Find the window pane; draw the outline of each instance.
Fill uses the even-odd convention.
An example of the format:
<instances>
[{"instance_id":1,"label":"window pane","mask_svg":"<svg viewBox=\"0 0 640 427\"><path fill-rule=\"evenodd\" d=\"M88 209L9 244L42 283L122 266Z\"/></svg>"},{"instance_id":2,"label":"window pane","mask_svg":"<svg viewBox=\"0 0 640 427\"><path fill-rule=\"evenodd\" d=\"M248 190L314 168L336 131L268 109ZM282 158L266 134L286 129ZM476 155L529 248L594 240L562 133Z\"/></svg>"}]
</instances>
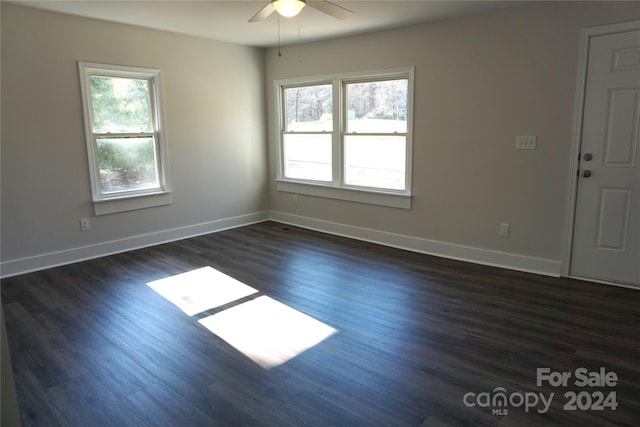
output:
<instances>
[{"instance_id":1,"label":"window pane","mask_svg":"<svg viewBox=\"0 0 640 427\"><path fill-rule=\"evenodd\" d=\"M350 134L354 132L363 133L407 133L407 105L408 79L347 84L347 130Z\"/></svg>"},{"instance_id":2,"label":"window pane","mask_svg":"<svg viewBox=\"0 0 640 427\"><path fill-rule=\"evenodd\" d=\"M97 139L98 158L101 190L102 194L126 191L130 191L160 187L156 162L156 156L154 139L150 137L134 137L132 138L101 138Z\"/></svg>"},{"instance_id":3,"label":"window pane","mask_svg":"<svg viewBox=\"0 0 640 427\"><path fill-rule=\"evenodd\" d=\"M89 77L91 97L93 108L94 133L152 133L152 124L148 81L144 79L118 78L93 75Z\"/></svg>"},{"instance_id":4,"label":"window pane","mask_svg":"<svg viewBox=\"0 0 640 427\"><path fill-rule=\"evenodd\" d=\"M284 173L285 177L320 181L332 181L332 159L331 134L285 134L283 146L284 148Z\"/></svg>"},{"instance_id":5,"label":"window pane","mask_svg":"<svg viewBox=\"0 0 640 427\"><path fill-rule=\"evenodd\" d=\"M405 190L406 138L402 136L351 136L345 136L345 183L349 185L371 187L384 189Z\"/></svg>"},{"instance_id":6,"label":"window pane","mask_svg":"<svg viewBox=\"0 0 640 427\"><path fill-rule=\"evenodd\" d=\"M285 89L285 130L289 132L313 132L332 131L333 126L332 121L332 85L319 85Z\"/></svg>"}]
</instances>

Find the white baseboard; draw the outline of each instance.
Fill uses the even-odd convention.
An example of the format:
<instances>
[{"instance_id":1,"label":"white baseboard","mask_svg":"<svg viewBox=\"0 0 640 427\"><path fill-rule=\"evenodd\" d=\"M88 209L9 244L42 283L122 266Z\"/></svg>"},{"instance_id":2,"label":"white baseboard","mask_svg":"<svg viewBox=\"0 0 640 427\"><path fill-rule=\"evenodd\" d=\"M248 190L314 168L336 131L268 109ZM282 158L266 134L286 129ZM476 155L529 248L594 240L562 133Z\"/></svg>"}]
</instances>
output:
<instances>
[{"instance_id":1,"label":"white baseboard","mask_svg":"<svg viewBox=\"0 0 640 427\"><path fill-rule=\"evenodd\" d=\"M156 245L261 222L271 219L275 221L336 235L426 254L514 270L556 277L561 277L562 263L558 261L529 257L407 236L331 222L279 212L269 212L265 211L141 235L75 248L7 261L0 263L0 277L4 278L30 272Z\"/></svg>"},{"instance_id":2,"label":"white baseboard","mask_svg":"<svg viewBox=\"0 0 640 427\"><path fill-rule=\"evenodd\" d=\"M269 212L266 211L228 218L182 227L129 237L121 239L85 246L7 261L0 262L0 277L8 277L67 264L156 245L243 226L265 221L269 219Z\"/></svg>"},{"instance_id":3,"label":"white baseboard","mask_svg":"<svg viewBox=\"0 0 640 427\"><path fill-rule=\"evenodd\" d=\"M420 253L513 270L538 274L560 278L562 270L562 262L553 260L530 257L448 243L401 235L310 218L272 211L269 218L279 222L327 233L347 237Z\"/></svg>"}]
</instances>

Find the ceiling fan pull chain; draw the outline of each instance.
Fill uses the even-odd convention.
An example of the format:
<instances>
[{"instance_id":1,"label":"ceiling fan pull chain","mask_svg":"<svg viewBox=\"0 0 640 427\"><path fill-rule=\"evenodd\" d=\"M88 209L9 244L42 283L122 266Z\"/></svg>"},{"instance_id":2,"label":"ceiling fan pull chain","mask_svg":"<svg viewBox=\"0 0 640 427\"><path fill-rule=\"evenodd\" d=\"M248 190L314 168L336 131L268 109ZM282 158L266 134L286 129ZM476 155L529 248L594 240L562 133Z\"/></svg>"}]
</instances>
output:
<instances>
[{"instance_id":1,"label":"ceiling fan pull chain","mask_svg":"<svg viewBox=\"0 0 640 427\"><path fill-rule=\"evenodd\" d=\"M300 26L299 24L298 31L298 62L300 63L302 62L301 49L300 44L301 46L301 33Z\"/></svg>"},{"instance_id":2,"label":"ceiling fan pull chain","mask_svg":"<svg viewBox=\"0 0 640 427\"><path fill-rule=\"evenodd\" d=\"M278 20L277 18L278 26L278 57L280 57L282 56L281 47L281 43L280 24L280 15L278 15Z\"/></svg>"}]
</instances>

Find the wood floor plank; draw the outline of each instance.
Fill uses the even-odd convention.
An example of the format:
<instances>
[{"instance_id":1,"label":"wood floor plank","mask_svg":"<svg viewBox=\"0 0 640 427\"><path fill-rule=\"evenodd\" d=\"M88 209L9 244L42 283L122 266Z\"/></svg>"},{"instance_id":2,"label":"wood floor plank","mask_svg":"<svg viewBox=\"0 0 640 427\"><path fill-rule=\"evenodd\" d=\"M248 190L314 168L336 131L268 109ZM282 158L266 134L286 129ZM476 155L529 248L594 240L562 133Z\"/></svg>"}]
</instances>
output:
<instances>
[{"instance_id":1,"label":"wood floor plank","mask_svg":"<svg viewBox=\"0 0 640 427\"><path fill-rule=\"evenodd\" d=\"M62 425L87 426L137 426L144 425L134 412L128 409L124 403L111 391L115 390L104 386L103 382L104 378L99 378L89 374L68 381L63 384L48 389L46 393L49 404L62 414L68 420Z\"/></svg>"},{"instance_id":2,"label":"wood floor plank","mask_svg":"<svg viewBox=\"0 0 640 427\"><path fill-rule=\"evenodd\" d=\"M168 386L163 383L157 383L126 397L124 402L127 407L137 414L140 420L149 426L159 427L164 426L168 427L181 426L207 427L214 425L214 421L191 403L192 396L183 396L175 392L172 386Z\"/></svg>"},{"instance_id":3,"label":"wood floor plank","mask_svg":"<svg viewBox=\"0 0 640 427\"><path fill-rule=\"evenodd\" d=\"M53 406L52 402L48 397L46 388L44 388L36 376L32 374L30 370L25 371L14 374L14 379L16 386L16 391L20 398L20 411L22 427L38 427L61 426L72 425L70 420L63 415Z\"/></svg>"},{"instance_id":4,"label":"wood floor plank","mask_svg":"<svg viewBox=\"0 0 640 427\"><path fill-rule=\"evenodd\" d=\"M281 426L286 427L295 425L282 415L280 411L275 411L262 404L259 400L254 399L251 395L246 393L246 388L236 384L218 381L205 388L199 397L194 398L194 405L214 421L213 425L236 426Z\"/></svg>"},{"instance_id":5,"label":"wood floor plank","mask_svg":"<svg viewBox=\"0 0 640 427\"><path fill-rule=\"evenodd\" d=\"M505 270L423 255L266 221L253 225L1 280L2 300L22 420L24 426L150 426L253 425L276 426L417 426L636 425L640 417L640 291ZM269 297L338 331L290 360L268 369L202 325L201 320L261 297ZM150 282L194 270L209 266L257 290L257 294L190 316L148 286ZM465 404L464 395L494 392L501 387L508 393L556 393L546 414L511 405L500 415L487 406ZM581 366L596 373L602 366L620 377L615 387L537 386L536 368L573 373ZM566 411L564 392L617 392L617 410ZM262 313L247 321L267 320Z\"/></svg>"}]
</instances>

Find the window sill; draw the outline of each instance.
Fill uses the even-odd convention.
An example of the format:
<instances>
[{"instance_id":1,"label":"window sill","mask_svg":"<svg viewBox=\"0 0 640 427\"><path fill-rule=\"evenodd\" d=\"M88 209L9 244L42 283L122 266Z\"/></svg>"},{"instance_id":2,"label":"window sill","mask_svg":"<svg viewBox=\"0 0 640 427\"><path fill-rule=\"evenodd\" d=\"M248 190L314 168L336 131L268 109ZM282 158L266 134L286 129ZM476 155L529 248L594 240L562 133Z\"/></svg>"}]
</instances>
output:
<instances>
[{"instance_id":1,"label":"window sill","mask_svg":"<svg viewBox=\"0 0 640 427\"><path fill-rule=\"evenodd\" d=\"M352 188L327 186L320 184L296 182L285 180L276 180L278 191L283 192L301 194L333 199L397 208L411 210L411 195L377 191L364 190Z\"/></svg>"},{"instance_id":2,"label":"window sill","mask_svg":"<svg viewBox=\"0 0 640 427\"><path fill-rule=\"evenodd\" d=\"M167 191L165 192L116 198L93 201L95 216L135 210L171 204L172 202L172 193Z\"/></svg>"}]
</instances>

